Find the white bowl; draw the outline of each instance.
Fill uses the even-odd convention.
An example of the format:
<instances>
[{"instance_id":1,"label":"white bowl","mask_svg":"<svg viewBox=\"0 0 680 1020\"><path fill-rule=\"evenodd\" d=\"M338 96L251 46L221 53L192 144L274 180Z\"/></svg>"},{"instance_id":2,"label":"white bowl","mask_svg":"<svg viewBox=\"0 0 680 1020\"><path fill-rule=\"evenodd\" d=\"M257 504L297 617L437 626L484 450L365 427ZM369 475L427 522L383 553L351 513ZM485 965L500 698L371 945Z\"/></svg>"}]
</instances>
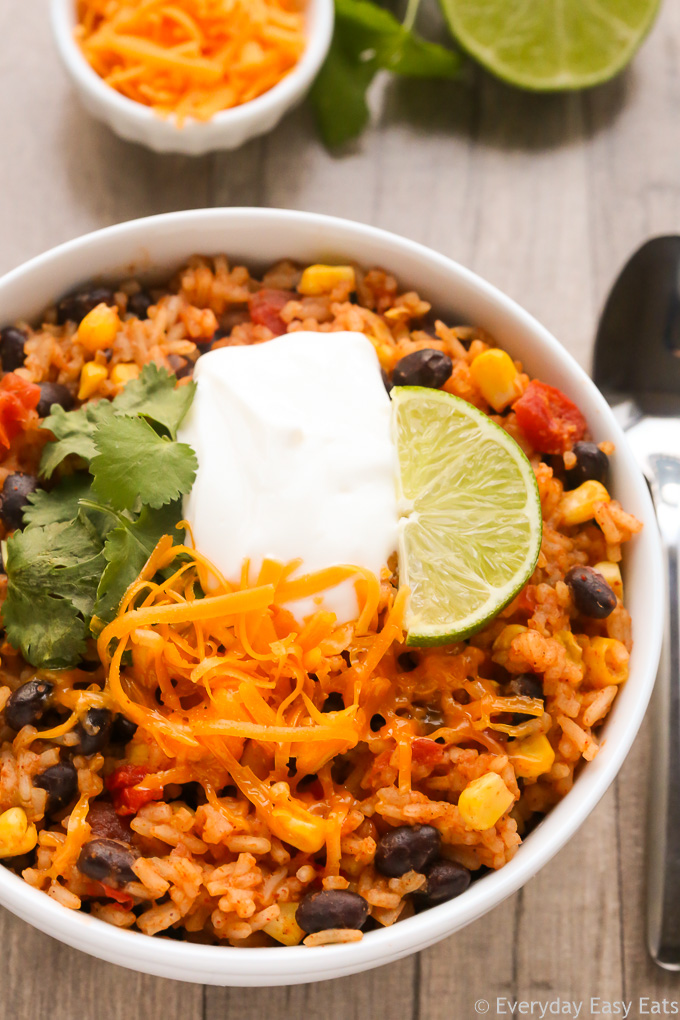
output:
<instances>
[{"instance_id":1,"label":"white bowl","mask_svg":"<svg viewBox=\"0 0 680 1020\"><path fill-rule=\"evenodd\" d=\"M111 962L156 975L217 985L285 985L339 977L381 965L425 948L478 918L523 885L562 847L588 816L615 777L640 726L654 682L662 634L663 574L657 527L646 484L606 402L577 363L539 323L499 291L460 265L418 244L368 226L314 214L270 209L216 209L168 214L114 226L67 243L25 264L0 280L1 326L20 317L33 318L67 290L94 278L119 279L131 273L168 275L193 253L227 253L230 259L256 268L288 256L303 263L353 259L366 266L381 265L433 303L444 320L482 325L533 373L563 389L584 411L596 440L615 442L612 486L615 496L646 525L625 555L625 581L635 640L629 679L618 696L605 728L606 738L596 759L581 770L573 789L526 839L514 859L503 868L478 880L460 897L384 929L367 933L361 942L328 947L252 948L209 947L156 939L114 928L87 915L70 911L0 867L0 902L33 925L68 944Z\"/></svg>"},{"instance_id":2,"label":"white bowl","mask_svg":"<svg viewBox=\"0 0 680 1020\"><path fill-rule=\"evenodd\" d=\"M240 106L218 113L208 122L189 120L180 129L173 118L163 119L149 108L122 95L105 83L88 63L75 40L76 0L51 0L51 21L58 49L66 69L86 109L124 139L142 144L156 151L200 155L209 151L235 149L251 139L272 130L285 114L302 100L310 88L328 52L333 31L334 13L333 0L308 0L306 31L308 42L302 57L290 73L266 93Z\"/></svg>"}]
</instances>

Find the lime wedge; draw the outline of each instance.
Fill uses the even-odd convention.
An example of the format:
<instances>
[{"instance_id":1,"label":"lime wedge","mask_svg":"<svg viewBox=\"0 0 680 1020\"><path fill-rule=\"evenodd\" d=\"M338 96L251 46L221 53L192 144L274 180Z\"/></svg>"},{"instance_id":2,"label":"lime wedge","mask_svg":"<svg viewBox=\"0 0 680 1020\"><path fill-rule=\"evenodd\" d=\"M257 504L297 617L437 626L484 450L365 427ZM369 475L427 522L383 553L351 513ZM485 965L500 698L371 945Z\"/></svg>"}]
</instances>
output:
<instances>
[{"instance_id":1,"label":"lime wedge","mask_svg":"<svg viewBox=\"0 0 680 1020\"><path fill-rule=\"evenodd\" d=\"M440 0L452 32L464 48L494 75L522 88L544 91L580 89L609 80L629 62L650 28L660 5L659 0L494 0Z\"/></svg>"},{"instance_id":2,"label":"lime wedge","mask_svg":"<svg viewBox=\"0 0 680 1020\"><path fill-rule=\"evenodd\" d=\"M536 479L530 463L516 442L487 416L467 402L442 391L419 387L395 387L392 391L392 427L398 454L399 552L400 581L411 589L406 616L407 644L424 646L452 642L476 632L513 598L532 574L539 554L542 534L541 506Z\"/></svg>"}]
</instances>

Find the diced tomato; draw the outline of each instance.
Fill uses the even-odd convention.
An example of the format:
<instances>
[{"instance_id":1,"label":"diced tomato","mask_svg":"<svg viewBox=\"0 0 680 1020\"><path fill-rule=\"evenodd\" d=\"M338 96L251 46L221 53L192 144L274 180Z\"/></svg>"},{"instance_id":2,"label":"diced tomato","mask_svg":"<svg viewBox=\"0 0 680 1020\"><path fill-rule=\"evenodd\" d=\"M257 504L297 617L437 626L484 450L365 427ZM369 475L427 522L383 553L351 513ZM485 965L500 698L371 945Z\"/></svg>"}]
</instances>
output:
<instances>
[{"instance_id":1,"label":"diced tomato","mask_svg":"<svg viewBox=\"0 0 680 1020\"><path fill-rule=\"evenodd\" d=\"M116 889L100 881L92 881L89 883L88 894L94 897L104 896L113 900L120 904L125 910L130 910L134 903L133 897L128 893Z\"/></svg>"},{"instance_id":2,"label":"diced tomato","mask_svg":"<svg viewBox=\"0 0 680 1020\"><path fill-rule=\"evenodd\" d=\"M90 803L87 817L87 821L96 836L126 841L130 840L131 832L128 822L117 815L113 804L109 801L95 800Z\"/></svg>"},{"instance_id":3,"label":"diced tomato","mask_svg":"<svg viewBox=\"0 0 680 1020\"><path fill-rule=\"evenodd\" d=\"M266 288L254 293L250 299L250 314L253 324L267 326L275 336L285 333L287 328L286 323L280 318L280 312L287 303L297 297L293 292Z\"/></svg>"},{"instance_id":4,"label":"diced tomato","mask_svg":"<svg viewBox=\"0 0 680 1020\"><path fill-rule=\"evenodd\" d=\"M133 815L143 806L152 801L162 799L163 789L147 790L136 790L136 785L142 781L150 771L144 766L123 765L116 769L106 780L106 787L111 792L113 802L116 812L120 815Z\"/></svg>"},{"instance_id":5,"label":"diced tomato","mask_svg":"<svg viewBox=\"0 0 680 1020\"><path fill-rule=\"evenodd\" d=\"M40 399L40 387L27 381L15 373L11 372L5 374L0 382L0 446L9 449L11 441L23 430L34 413Z\"/></svg>"},{"instance_id":6,"label":"diced tomato","mask_svg":"<svg viewBox=\"0 0 680 1020\"><path fill-rule=\"evenodd\" d=\"M428 766L433 766L441 761L444 751L444 747L428 737L418 737L413 740L411 745L412 757L414 762Z\"/></svg>"},{"instance_id":7,"label":"diced tomato","mask_svg":"<svg viewBox=\"0 0 680 1020\"><path fill-rule=\"evenodd\" d=\"M587 431L587 423L577 406L558 389L539 381L534 380L529 385L523 395L513 406L520 427L531 444L538 452L549 454L561 454L571 449L574 443L584 438Z\"/></svg>"}]
</instances>

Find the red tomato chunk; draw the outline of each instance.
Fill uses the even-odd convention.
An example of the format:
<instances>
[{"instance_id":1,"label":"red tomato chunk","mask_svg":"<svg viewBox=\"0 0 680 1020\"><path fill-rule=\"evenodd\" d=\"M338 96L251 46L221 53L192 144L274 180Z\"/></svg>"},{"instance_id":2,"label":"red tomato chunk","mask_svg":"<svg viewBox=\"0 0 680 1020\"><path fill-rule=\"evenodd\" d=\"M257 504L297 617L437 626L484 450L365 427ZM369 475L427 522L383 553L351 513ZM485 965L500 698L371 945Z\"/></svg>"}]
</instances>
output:
<instances>
[{"instance_id":1,"label":"red tomato chunk","mask_svg":"<svg viewBox=\"0 0 680 1020\"><path fill-rule=\"evenodd\" d=\"M411 745L412 753L412 757L415 762L431 767L439 763L443 756L445 748L431 739L426 737L418 737L413 740Z\"/></svg>"},{"instance_id":2,"label":"red tomato chunk","mask_svg":"<svg viewBox=\"0 0 680 1020\"><path fill-rule=\"evenodd\" d=\"M123 765L116 769L106 780L106 788L111 792L113 802L116 812L120 815L129 815L134 814L143 806L151 801L162 799L163 793L162 789L146 790L139 790L134 787L141 782L150 771L145 767L139 766Z\"/></svg>"},{"instance_id":3,"label":"red tomato chunk","mask_svg":"<svg viewBox=\"0 0 680 1020\"><path fill-rule=\"evenodd\" d=\"M520 427L531 444L538 452L549 454L561 454L571 449L574 443L584 438L587 431L587 423L577 406L572 402L558 389L539 381L532 381L522 396L513 406Z\"/></svg>"},{"instance_id":4,"label":"red tomato chunk","mask_svg":"<svg viewBox=\"0 0 680 1020\"><path fill-rule=\"evenodd\" d=\"M297 297L293 292L265 288L253 294L250 299L250 314L253 324L267 326L276 337L286 332L287 326L280 316L280 312L287 303Z\"/></svg>"},{"instance_id":5,"label":"red tomato chunk","mask_svg":"<svg viewBox=\"0 0 680 1020\"><path fill-rule=\"evenodd\" d=\"M40 387L23 379L15 373L6 373L0 382L0 446L9 449L11 442L25 427L28 421L33 417L41 395Z\"/></svg>"}]
</instances>

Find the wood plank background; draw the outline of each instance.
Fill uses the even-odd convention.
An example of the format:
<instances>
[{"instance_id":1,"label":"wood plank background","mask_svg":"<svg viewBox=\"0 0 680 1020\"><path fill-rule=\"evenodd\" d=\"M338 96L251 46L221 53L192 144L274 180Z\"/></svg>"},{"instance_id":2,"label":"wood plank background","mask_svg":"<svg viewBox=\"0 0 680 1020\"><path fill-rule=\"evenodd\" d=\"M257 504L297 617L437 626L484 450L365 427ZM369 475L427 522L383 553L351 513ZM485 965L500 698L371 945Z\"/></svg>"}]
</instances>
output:
<instances>
[{"instance_id":1,"label":"wood plank background","mask_svg":"<svg viewBox=\"0 0 680 1020\"><path fill-rule=\"evenodd\" d=\"M234 153L195 159L159 156L120 141L80 110L57 61L47 21L47 0L0 0L0 273L55 244L101 226L155 212L215 205L283 206L342 215L395 230L446 253L487 277L534 313L587 366L597 316L609 284L628 254L651 234L680 232L680 2L665 0L660 19L632 68L615 82L583 95L544 97L517 93L473 70L464 84L396 83L383 88L378 122L354 149L340 158L328 155L315 139L307 109L293 113L275 133ZM680 997L680 978L660 972L647 958L644 942L644 846L646 787L653 769L651 734L646 724L615 786L567 848L516 896L459 934L420 955L364 975L302 988L249 990L204 988L136 975L79 955L0 910L0 1018L216 1020L227 1015L245 1020L392 1017L437 1020L474 1016L473 1002L502 995L536 1001Z\"/></svg>"}]
</instances>

